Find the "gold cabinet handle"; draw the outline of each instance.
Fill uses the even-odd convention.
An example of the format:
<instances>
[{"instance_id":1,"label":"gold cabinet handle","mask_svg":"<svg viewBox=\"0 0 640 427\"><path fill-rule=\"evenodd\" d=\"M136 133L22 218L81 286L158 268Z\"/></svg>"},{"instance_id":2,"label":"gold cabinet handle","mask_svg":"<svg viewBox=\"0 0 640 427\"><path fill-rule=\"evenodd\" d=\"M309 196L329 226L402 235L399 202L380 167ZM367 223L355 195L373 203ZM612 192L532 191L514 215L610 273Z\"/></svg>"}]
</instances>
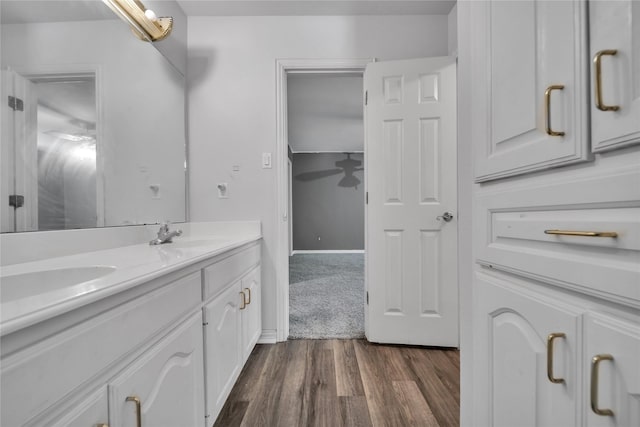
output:
<instances>
[{"instance_id":1,"label":"gold cabinet handle","mask_svg":"<svg viewBox=\"0 0 640 427\"><path fill-rule=\"evenodd\" d=\"M248 292L248 300L246 302L247 305L251 304L251 289L249 288L243 288L245 289L243 290Z\"/></svg>"},{"instance_id":2,"label":"gold cabinet handle","mask_svg":"<svg viewBox=\"0 0 640 427\"><path fill-rule=\"evenodd\" d=\"M618 237L618 232L608 232L586 231L578 231L564 230L550 229L548 230L544 230L544 234L555 235L573 236L592 237L610 237L614 238Z\"/></svg>"},{"instance_id":3,"label":"gold cabinet handle","mask_svg":"<svg viewBox=\"0 0 640 427\"><path fill-rule=\"evenodd\" d=\"M554 354L553 347L554 349L553 343L556 338L564 338L567 336L563 333L550 333L547 338L547 375L550 382L555 384L559 383L563 383L565 382L563 378L555 378L553 372L553 352Z\"/></svg>"},{"instance_id":4,"label":"gold cabinet handle","mask_svg":"<svg viewBox=\"0 0 640 427\"><path fill-rule=\"evenodd\" d=\"M598 382L600 362L604 360L613 360L613 356L609 354L598 354L591 359L591 408L597 415L613 416L613 411L610 409L602 409L598 408Z\"/></svg>"},{"instance_id":5,"label":"gold cabinet handle","mask_svg":"<svg viewBox=\"0 0 640 427\"><path fill-rule=\"evenodd\" d=\"M617 111L621 108L617 105L613 106L608 106L604 104L602 94L602 81L601 58L606 55L613 56L617 55L617 50L613 49L609 49L607 50L602 50L596 53L593 60L595 68L595 100L596 106L599 110L604 111Z\"/></svg>"},{"instance_id":6,"label":"gold cabinet handle","mask_svg":"<svg viewBox=\"0 0 640 427\"><path fill-rule=\"evenodd\" d=\"M141 403L140 398L136 396L129 396L126 398L126 402L134 402L136 406L136 413L137 427L142 427L142 426Z\"/></svg>"},{"instance_id":7,"label":"gold cabinet handle","mask_svg":"<svg viewBox=\"0 0 640 427\"><path fill-rule=\"evenodd\" d=\"M551 85L546 89L545 94L545 110L546 124L545 122L546 133L551 136L564 136L566 132L560 131L553 131L551 128L551 92L554 90L563 90L565 85Z\"/></svg>"},{"instance_id":8,"label":"gold cabinet handle","mask_svg":"<svg viewBox=\"0 0 640 427\"><path fill-rule=\"evenodd\" d=\"M243 291L239 292L239 293L241 297L241 301L240 310L244 310L245 309L247 304L246 299L246 295Z\"/></svg>"},{"instance_id":9,"label":"gold cabinet handle","mask_svg":"<svg viewBox=\"0 0 640 427\"><path fill-rule=\"evenodd\" d=\"M591 407L594 413L598 415L607 416L613 416L614 414L612 410L608 409L600 409L598 406L598 394L599 372L599 364L604 360L613 361L613 356L609 354L602 354L594 356L592 359L591 378L591 386L590 393Z\"/></svg>"},{"instance_id":10,"label":"gold cabinet handle","mask_svg":"<svg viewBox=\"0 0 640 427\"><path fill-rule=\"evenodd\" d=\"M95 427L109 427L109 425L104 423L99 423L98 425L97 423Z\"/></svg>"}]
</instances>

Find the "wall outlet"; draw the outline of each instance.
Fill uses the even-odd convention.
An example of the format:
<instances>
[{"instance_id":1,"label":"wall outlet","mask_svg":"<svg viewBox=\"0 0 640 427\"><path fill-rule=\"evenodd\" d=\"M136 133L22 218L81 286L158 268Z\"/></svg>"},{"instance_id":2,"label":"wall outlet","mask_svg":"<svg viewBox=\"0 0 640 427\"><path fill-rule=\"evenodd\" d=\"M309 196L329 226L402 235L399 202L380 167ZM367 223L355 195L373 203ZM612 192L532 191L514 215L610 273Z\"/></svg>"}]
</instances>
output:
<instances>
[{"instance_id":1,"label":"wall outlet","mask_svg":"<svg viewBox=\"0 0 640 427\"><path fill-rule=\"evenodd\" d=\"M271 153L263 153L262 156L262 167L265 168L272 168L272 160Z\"/></svg>"},{"instance_id":2,"label":"wall outlet","mask_svg":"<svg viewBox=\"0 0 640 427\"><path fill-rule=\"evenodd\" d=\"M217 184L218 198L228 198L228 184L226 183L219 183Z\"/></svg>"}]
</instances>

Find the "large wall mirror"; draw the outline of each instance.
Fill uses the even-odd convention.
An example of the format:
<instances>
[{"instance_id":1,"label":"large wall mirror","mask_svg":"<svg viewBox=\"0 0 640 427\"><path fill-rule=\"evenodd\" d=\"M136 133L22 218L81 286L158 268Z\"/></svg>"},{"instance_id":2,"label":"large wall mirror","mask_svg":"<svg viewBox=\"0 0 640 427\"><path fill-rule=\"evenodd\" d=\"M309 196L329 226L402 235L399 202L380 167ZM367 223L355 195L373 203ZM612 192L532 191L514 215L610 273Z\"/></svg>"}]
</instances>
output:
<instances>
[{"instance_id":1,"label":"large wall mirror","mask_svg":"<svg viewBox=\"0 0 640 427\"><path fill-rule=\"evenodd\" d=\"M1 206L0 215L2 232L69 229L157 223L163 221L182 222L186 220L185 78L152 44L136 39L127 26L100 0L39 1L1 0L0 5L1 31L2 112L1 121Z\"/></svg>"}]
</instances>

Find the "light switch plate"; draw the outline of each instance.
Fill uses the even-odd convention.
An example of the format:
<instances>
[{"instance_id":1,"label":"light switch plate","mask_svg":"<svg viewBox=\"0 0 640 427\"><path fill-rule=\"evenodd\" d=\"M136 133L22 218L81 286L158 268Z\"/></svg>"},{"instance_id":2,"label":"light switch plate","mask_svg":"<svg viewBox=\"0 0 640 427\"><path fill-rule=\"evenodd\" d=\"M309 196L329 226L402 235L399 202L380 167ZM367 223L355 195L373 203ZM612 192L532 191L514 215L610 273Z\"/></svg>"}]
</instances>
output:
<instances>
[{"instance_id":1,"label":"light switch plate","mask_svg":"<svg viewBox=\"0 0 640 427\"><path fill-rule=\"evenodd\" d=\"M262 167L265 168L272 168L272 160L271 153L263 153L262 156Z\"/></svg>"}]
</instances>

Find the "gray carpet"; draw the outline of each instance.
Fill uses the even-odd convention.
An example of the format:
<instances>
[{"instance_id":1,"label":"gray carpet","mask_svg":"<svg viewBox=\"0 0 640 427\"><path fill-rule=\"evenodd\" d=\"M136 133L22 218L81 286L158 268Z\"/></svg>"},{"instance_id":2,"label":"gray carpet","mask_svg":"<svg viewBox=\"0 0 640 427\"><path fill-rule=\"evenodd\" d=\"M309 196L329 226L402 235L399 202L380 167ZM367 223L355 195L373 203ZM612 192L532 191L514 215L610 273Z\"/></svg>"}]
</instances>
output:
<instances>
[{"instance_id":1,"label":"gray carpet","mask_svg":"<svg viewBox=\"0 0 640 427\"><path fill-rule=\"evenodd\" d=\"M290 338L297 339L360 338L364 337L364 254L296 254L290 258Z\"/></svg>"}]
</instances>

